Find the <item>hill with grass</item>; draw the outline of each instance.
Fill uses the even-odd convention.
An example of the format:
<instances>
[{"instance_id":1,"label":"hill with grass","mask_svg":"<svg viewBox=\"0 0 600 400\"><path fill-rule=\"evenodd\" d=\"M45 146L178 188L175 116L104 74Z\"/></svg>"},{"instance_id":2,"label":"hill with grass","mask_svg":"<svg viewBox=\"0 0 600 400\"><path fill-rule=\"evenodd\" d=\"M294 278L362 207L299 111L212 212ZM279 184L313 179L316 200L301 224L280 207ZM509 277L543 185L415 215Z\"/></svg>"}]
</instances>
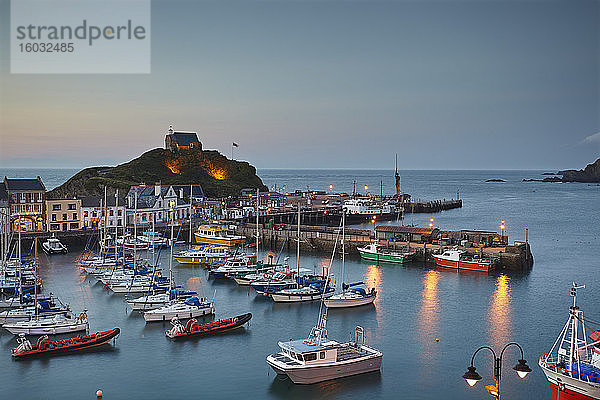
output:
<instances>
[{"instance_id":1,"label":"hill with grass","mask_svg":"<svg viewBox=\"0 0 600 400\"><path fill-rule=\"evenodd\" d=\"M175 152L158 148L149 151L129 162L113 167L92 167L82 170L60 186L47 193L47 197L53 199L104 195L104 186L108 187L108 194L112 196L118 189L119 197L123 198L131 186L140 184L153 185L159 182L163 185L180 184L201 184L206 197L222 197L239 194L242 189L249 188L268 190L256 173L256 168L245 161L237 161L228 159L217 151L192 149Z\"/></svg>"}]
</instances>

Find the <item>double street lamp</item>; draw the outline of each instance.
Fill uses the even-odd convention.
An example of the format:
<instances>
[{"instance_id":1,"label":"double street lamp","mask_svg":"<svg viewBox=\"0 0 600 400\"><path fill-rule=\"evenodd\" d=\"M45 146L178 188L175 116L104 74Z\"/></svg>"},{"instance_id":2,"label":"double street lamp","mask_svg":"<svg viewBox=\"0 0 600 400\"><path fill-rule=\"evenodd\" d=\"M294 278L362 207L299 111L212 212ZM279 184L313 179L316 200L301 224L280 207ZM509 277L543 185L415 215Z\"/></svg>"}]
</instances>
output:
<instances>
[{"instance_id":1,"label":"double street lamp","mask_svg":"<svg viewBox=\"0 0 600 400\"><path fill-rule=\"evenodd\" d=\"M466 373L463 376L469 386L472 387L482 378L476 371L474 364L474 358L479 351L486 348L492 352L494 359L494 373L495 385L490 385L486 386L487 391L498 400L500 400L500 385L502 364L502 360L505 350L512 345L517 346L521 353L521 357L513 369L522 380L532 371L524 358L523 350L520 345L514 342L512 342L505 345L498 358L492 348L488 346L483 346L477 349L473 355L471 360L471 364L468 368Z\"/></svg>"}]
</instances>

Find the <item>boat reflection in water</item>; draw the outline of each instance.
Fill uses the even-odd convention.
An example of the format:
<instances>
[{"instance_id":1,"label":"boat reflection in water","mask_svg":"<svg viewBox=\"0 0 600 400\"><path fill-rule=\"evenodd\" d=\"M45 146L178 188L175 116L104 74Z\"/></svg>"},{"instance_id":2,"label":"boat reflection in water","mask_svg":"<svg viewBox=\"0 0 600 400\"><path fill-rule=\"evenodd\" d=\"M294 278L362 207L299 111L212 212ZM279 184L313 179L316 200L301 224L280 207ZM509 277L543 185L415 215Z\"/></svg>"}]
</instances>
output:
<instances>
[{"instance_id":1,"label":"boat reflection in water","mask_svg":"<svg viewBox=\"0 0 600 400\"><path fill-rule=\"evenodd\" d=\"M269 394L280 399L315 399L328 398L332 399L345 397L357 390L364 390L369 394L368 398L379 398L381 383L381 373L379 370L373 372L327 381L310 385L297 385L288 379L281 379L275 378L272 382L269 388Z\"/></svg>"},{"instance_id":2,"label":"boat reflection in water","mask_svg":"<svg viewBox=\"0 0 600 400\"><path fill-rule=\"evenodd\" d=\"M441 274L438 270L428 270L423 279L423 289L421 293L422 301L421 307L418 316L418 337L420 342L419 355L422 361L424 367L420 371L428 371L433 369L425 367L439 359L439 346L436 341L439 334L439 329L440 307L438 295L438 285ZM429 377L424 378L429 379Z\"/></svg>"},{"instance_id":3,"label":"boat reflection in water","mask_svg":"<svg viewBox=\"0 0 600 400\"><path fill-rule=\"evenodd\" d=\"M491 343L495 346L499 347L512 340L511 333L511 311L510 278L503 274L496 278L496 288L493 294L488 313L488 330Z\"/></svg>"}]
</instances>

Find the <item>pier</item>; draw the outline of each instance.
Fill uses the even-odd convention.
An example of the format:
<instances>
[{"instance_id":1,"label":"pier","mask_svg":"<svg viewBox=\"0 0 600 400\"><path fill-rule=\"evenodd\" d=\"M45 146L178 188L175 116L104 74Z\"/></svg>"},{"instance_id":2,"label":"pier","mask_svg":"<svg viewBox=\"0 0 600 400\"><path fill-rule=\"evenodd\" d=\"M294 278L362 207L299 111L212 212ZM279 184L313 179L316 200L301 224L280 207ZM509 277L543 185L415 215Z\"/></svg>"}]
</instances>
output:
<instances>
[{"instance_id":1,"label":"pier","mask_svg":"<svg viewBox=\"0 0 600 400\"><path fill-rule=\"evenodd\" d=\"M386 247L397 250L406 249L416 250L417 254L415 261L433 263L432 254L438 254L450 248L457 248L471 255L478 255L498 260L497 268L502 270L521 271L528 271L533 266L533 256L528 242L516 242L512 245L507 245L496 247L473 247L436 244L379 240L379 243ZM301 225L300 242L301 251L309 253L328 253L332 251L336 241L341 239L340 228ZM297 231L292 227L288 230L276 230L258 226L262 248L277 252L282 248L292 253L296 247L297 239ZM347 254L359 256L357 247L365 246L375 240L374 230L346 228L345 233L345 245ZM246 236L249 242L254 242L256 235L256 226L247 225L238 228L238 233Z\"/></svg>"}]
</instances>

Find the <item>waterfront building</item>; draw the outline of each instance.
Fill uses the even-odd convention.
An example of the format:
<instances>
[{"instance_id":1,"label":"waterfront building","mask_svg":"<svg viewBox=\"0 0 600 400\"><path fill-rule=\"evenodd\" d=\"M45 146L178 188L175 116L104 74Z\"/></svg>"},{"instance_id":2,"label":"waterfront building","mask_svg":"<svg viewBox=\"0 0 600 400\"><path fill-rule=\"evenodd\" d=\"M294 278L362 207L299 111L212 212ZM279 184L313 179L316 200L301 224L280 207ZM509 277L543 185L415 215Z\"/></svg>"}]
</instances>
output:
<instances>
[{"instance_id":1,"label":"waterfront building","mask_svg":"<svg viewBox=\"0 0 600 400\"><path fill-rule=\"evenodd\" d=\"M87 229L97 229L103 227L103 222L105 218L105 211L104 198L100 196L91 196L87 197L81 198L81 216L82 228ZM126 219L126 206L122 202L117 206L116 196L108 196L106 203L106 222L108 228L117 227L124 227Z\"/></svg>"},{"instance_id":2,"label":"waterfront building","mask_svg":"<svg viewBox=\"0 0 600 400\"><path fill-rule=\"evenodd\" d=\"M196 132L188 131L174 131L173 126L171 125L165 138L165 149L175 152L179 150L184 150L195 149L201 151L202 147L201 143L198 139Z\"/></svg>"},{"instance_id":3,"label":"waterfront building","mask_svg":"<svg viewBox=\"0 0 600 400\"><path fill-rule=\"evenodd\" d=\"M143 185L131 187L126 197L127 205L127 225L133 225L135 216L137 215L137 225L147 225L153 223L163 223L168 222L170 213L173 212L175 222L178 223L189 217L194 202L204 197L203 191L200 185L165 185L157 184L153 186L147 186Z\"/></svg>"},{"instance_id":4,"label":"waterfront building","mask_svg":"<svg viewBox=\"0 0 600 400\"><path fill-rule=\"evenodd\" d=\"M81 204L81 200L77 199L48 199L45 201L46 209L46 225L49 232L68 231L78 230L82 227L80 218Z\"/></svg>"},{"instance_id":5,"label":"waterfront building","mask_svg":"<svg viewBox=\"0 0 600 400\"><path fill-rule=\"evenodd\" d=\"M39 175L37 178L17 179L4 177L4 187L8 195L8 203L10 211L10 218L11 228L14 233L19 230L19 219L21 223L20 228L22 232L40 232L45 230L45 215L44 204L46 193L46 189Z\"/></svg>"},{"instance_id":6,"label":"waterfront building","mask_svg":"<svg viewBox=\"0 0 600 400\"><path fill-rule=\"evenodd\" d=\"M408 242L425 243L431 243L439 237L440 230L436 228L427 228L407 226L378 225L375 229L377 239L384 240Z\"/></svg>"},{"instance_id":7,"label":"waterfront building","mask_svg":"<svg viewBox=\"0 0 600 400\"><path fill-rule=\"evenodd\" d=\"M10 211L8 199L8 193L4 184L4 182L0 182L0 235L4 235L10 233Z\"/></svg>"}]
</instances>

